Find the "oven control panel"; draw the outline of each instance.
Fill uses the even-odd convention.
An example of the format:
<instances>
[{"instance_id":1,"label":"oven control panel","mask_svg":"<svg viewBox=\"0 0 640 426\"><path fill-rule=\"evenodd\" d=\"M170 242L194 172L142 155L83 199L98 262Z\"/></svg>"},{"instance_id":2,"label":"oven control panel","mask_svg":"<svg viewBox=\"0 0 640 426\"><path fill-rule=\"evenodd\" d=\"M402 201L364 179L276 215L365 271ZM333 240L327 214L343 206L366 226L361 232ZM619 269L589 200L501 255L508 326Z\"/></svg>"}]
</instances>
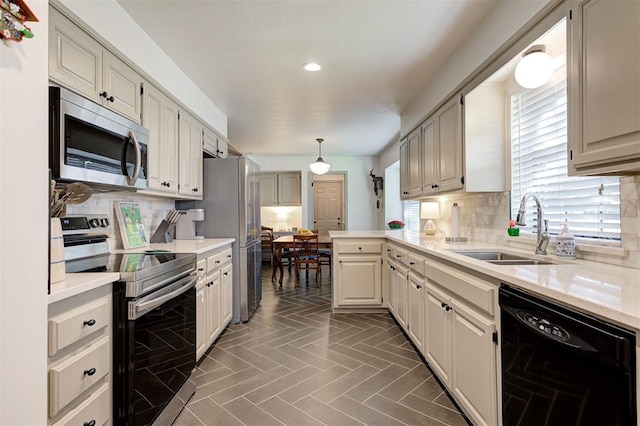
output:
<instances>
[{"instance_id":1,"label":"oven control panel","mask_svg":"<svg viewBox=\"0 0 640 426\"><path fill-rule=\"evenodd\" d=\"M63 234L64 235L93 234L105 234L109 236L112 231L111 223L106 214L89 214L85 215L67 215L66 217L60 218Z\"/></svg>"}]
</instances>

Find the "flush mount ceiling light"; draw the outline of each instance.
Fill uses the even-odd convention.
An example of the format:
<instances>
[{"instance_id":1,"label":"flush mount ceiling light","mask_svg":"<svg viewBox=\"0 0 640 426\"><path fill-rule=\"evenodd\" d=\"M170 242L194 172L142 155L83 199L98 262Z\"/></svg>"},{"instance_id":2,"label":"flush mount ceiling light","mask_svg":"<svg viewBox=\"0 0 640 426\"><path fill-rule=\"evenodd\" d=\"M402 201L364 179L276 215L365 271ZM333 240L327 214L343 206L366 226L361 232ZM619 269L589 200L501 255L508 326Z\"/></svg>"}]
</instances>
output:
<instances>
[{"instance_id":1,"label":"flush mount ceiling light","mask_svg":"<svg viewBox=\"0 0 640 426\"><path fill-rule=\"evenodd\" d=\"M553 59L546 52L545 45L535 45L528 49L523 53L523 57L516 66L515 73L515 78L518 84L525 88L531 89L540 87L550 80L554 71Z\"/></svg>"},{"instance_id":2,"label":"flush mount ceiling light","mask_svg":"<svg viewBox=\"0 0 640 426\"><path fill-rule=\"evenodd\" d=\"M319 145L319 155L315 162L311 163L309 166L312 172L315 174L321 175L327 173L330 167L330 165L323 160L321 156L321 144L324 140L318 137L317 141Z\"/></svg>"},{"instance_id":3,"label":"flush mount ceiling light","mask_svg":"<svg viewBox=\"0 0 640 426\"><path fill-rule=\"evenodd\" d=\"M319 71L321 68L321 66L319 64L311 62L312 63L307 63L303 65L303 68L307 71L311 71L311 72L315 71Z\"/></svg>"}]
</instances>

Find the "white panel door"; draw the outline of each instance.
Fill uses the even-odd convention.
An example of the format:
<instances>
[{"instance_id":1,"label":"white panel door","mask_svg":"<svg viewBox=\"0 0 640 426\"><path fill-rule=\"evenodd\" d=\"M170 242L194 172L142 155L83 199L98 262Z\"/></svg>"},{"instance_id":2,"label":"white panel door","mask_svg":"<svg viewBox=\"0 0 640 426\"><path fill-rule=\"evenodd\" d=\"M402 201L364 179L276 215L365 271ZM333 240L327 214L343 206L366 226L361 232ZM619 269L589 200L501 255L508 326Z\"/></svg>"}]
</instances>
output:
<instances>
[{"instance_id":1,"label":"white panel door","mask_svg":"<svg viewBox=\"0 0 640 426\"><path fill-rule=\"evenodd\" d=\"M318 229L319 235L326 235L331 230L340 230L344 229L343 210L344 201L343 194L343 181L317 181L313 183L314 191L314 229Z\"/></svg>"},{"instance_id":2,"label":"white panel door","mask_svg":"<svg viewBox=\"0 0 640 426\"><path fill-rule=\"evenodd\" d=\"M278 205L301 205L301 175L298 173L283 173L278 175Z\"/></svg>"},{"instance_id":3,"label":"white panel door","mask_svg":"<svg viewBox=\"0 0 640 426\"><path fill-rule=\"evenodd\" d=\"M459 97L457 95L437 111L438 135L438 157L439 161L438 168L439 176L438 191L449 191L462 188L463 152L463 146L462 131L463 127L462 116L462 107Z\"/></svg>"},{"instance_id":4,"label":"white panel door","mask_svg":"<svg viewBox=\"0 0 640 426\"><path fill-rule=\"evenodd\" d=\"M408 305L407 307L407 295L408 277L407 279L408 270L398 263L395 270L395 282L397 285L397 293L396 291L397 303L396 310L397 314L396 318L402 327L406 331Z\"/></svg>"},{"instance_id":5,"label":"white panel door","mask_svg":"<svg viewBox=\"0 0 640 426\"><path fill-rule=\"evenodd\" d=\"M413 273L408 273L408 279L407 292L408 300L407 331L409 336L418 350L423 354L424 328L424 300L423 296L424 288L423 278Z\"/></svg>"},{"instance_id":6,"label":"white panel door","mask_svg":"<svg viewBox=\"0 0 640 426\"><path fill-rule=\"evenodd\" d=\"M408 180L408 197L415 197L422 194L422 157L421 153L422 149L421 133L421 129L418 128L408 136L407 143L407 160L408 172L407 176Z\"/></svg>"},{"instance_id":7,"label":"white panel door","mask_svg":"<svg viewBox=\"0 0 640 426\"><path fill-rule=\"evenodd\" d=\"M260 173L260 200L261 206L278 206L278 198L277 173Z\"/></svg>"},{"instance_id":8,"label":"white panel door","mask_svg":"<svg viewBox=\"0 0 640 426\"><path fill-rule=\"evenodd\" d=\"M222 327L226 326L231 321L233 312L233 266L231 261L221 268L222 313Z\"/></svg>"},{"instance_id":9,"label":"white panel door","mask_svg":"<svg viewBox=\"0 0 640 426\"><path fill-rule=\"evenodd\" d=\"M143 81L141 76L125 63L113 55L104 50L103 59L104 70L103 73L103 90L106 94L103 98L103 105L114 110L138 123L141 123L141 109L142 99L141 88Z\"/></svg>"},{"instance_id":10,"label":"white panel door","mask_svg":"<svg viewBox=\"0 0 640 426\"><path fill-rule=\"evenodd\" d=\"M421 128L422 134L422 149L421 153L422 157L423 172L422 183L422 190L423 194L429 194L437 191L436 185L439 181L437 170L438 165L437 156L437 127L435 114L433 115L425 121Z\"/></svg>"},{"instance_id":11,"label":"white panel door","mask_svg":"<svg viewBox=\"0 0 640 426\"><path fill-rule=\"evenodd\" d=\"M221 313L221 292L220 275L219 270L215 270L207 279L207 283L205 286L205 292L207 311L207 348L211 345L215 339L221 332L221 322L222 318Z\"/></svg>"},{"instance_id":12,"label":"white panel door","mask_svg":"<svg viewBox=\"0 0 640 426\"><path fill-rule=\"evenodd\" d=\"M387 269L386 267L387 275L388 290L389 294L387 304L390 311L397 318L397 301L398 289L397 278L395 272L396 268L394 264L387 262Z\"/></svg>"}]
</instances>

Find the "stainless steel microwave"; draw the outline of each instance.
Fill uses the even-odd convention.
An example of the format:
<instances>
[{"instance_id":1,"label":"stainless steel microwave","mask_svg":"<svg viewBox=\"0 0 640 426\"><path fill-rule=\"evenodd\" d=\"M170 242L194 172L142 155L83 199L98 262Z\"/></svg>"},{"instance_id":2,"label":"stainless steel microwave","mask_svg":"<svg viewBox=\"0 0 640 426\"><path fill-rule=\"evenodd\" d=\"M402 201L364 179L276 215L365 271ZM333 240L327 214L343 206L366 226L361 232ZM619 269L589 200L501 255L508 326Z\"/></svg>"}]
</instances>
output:
<instances>
[{"instance_id":1,"label":"stainless steel microwave","mask_svg":"<svg viewBox=\"0 0 640 426\"><path fill-rule=\"evenodd\" d=\"M147 188L147 158L148 130L137 123L113 112L64 88L58 87L49 87L49 130L50 148L49 157L53 178L60 182L81 181L97 189L121 191L143 189Z\"/></svg>"}]
</instances>

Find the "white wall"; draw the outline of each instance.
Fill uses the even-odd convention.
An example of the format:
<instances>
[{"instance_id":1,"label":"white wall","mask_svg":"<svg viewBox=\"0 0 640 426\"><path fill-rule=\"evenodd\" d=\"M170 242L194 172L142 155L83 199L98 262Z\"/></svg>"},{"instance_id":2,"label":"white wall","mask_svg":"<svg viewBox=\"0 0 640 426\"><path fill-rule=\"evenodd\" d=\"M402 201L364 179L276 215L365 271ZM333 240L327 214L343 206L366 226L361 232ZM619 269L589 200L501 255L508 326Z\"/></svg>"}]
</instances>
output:
<instances>
[{"instance_id":1,"label":"white wall","mask_svg":"<svg viewBox=\"0 0 640 426\"><path fill-rule=\"evenodd\" d=\"M497 50L522 27L549 3L555 2L555 0L501 0L480 24L467 40L451 57L438 73L419 94L410 107L403 111L401 118L401 137L405 136L426 117L431 110Z\"/></svg>"},{"instance_id":2,"label":"white wall","mask_svg":"<svg viewBox=\"0 0 640 426\"><path fill-rule=\"evenodd\" d=\"M48 3L44 0L29 0L29 6L40 22L27 23L35 35L33 39L25 39L21 42L0 42L0 187L0 297L0 425L47 425L47 317L48 245L48 162L47 99Z\"/></svg>"},{"instance_id":3,"label":"white wall","mask_svg":"<svg viewBox=\"0 0 640 426\"><path fill-rule=\"evenodd\" d=\"M397 160L395 163L385 169L384 178L384 196L385 202L384 219L381 228L386 228L388 223L393 220L403 220L403 206L400 197L400 176L399 163Z\"/></svg>"},{"instance_id":4,"label":"white wall","mask_svg":"<svg viewBox=\"0 0 640 426\"><path fill-rule=\"evenodd\" d=\"M346 172L346 188L347 230L365 230L378 229L378 211L375 204L376 199L374 194L369 171L378 168L378 157L354 157L340 156L332 157L324 155L323 159L331 165L330 173ZM250 155L249 157L260 166L261 171L300 171L302 180L302 227L309 228L309 217L313 212L309 210L313 204L313 192L311 188L311 174L308 165L316 159L312 156L264 155Z\"/></svg>"},{"instance_id":5,"label":"white wall","mask_svg":"<svg viewBox=\"0 0 640 426\"><path fill-rule=\"evenodd\" d=\"M115 0L88 1L84 0L57 0L86 23L89 28L107 40L118 50L149 75L221 135L227 138L227 117L184 73L156 44L138 25ZM166 29L170 31L175 29Z\"/></svg>"}]
</instances>

